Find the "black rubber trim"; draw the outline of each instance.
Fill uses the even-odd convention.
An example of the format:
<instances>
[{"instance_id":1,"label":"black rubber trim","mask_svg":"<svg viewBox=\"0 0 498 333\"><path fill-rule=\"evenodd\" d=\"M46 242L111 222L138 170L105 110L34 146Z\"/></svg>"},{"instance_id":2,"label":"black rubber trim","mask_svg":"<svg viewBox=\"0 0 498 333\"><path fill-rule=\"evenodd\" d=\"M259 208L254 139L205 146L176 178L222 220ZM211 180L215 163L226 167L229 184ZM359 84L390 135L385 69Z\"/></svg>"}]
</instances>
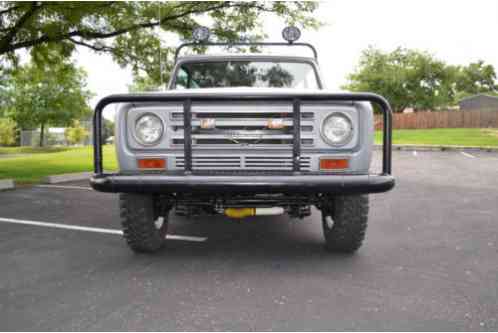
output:
<instances>
[{"instance_id":1,"label":"black rubber trim","mask_svg":"<svg viewBox=\"0 0 498 333\"><path fill-rule=\"evenodd\" d=\"M101 174L91 177L90 184L95 190L103 192L122 193L151 193L160 194L164 193L201 192L225 193L229 192L246 193L317 193L348 194L360 194L386 192L393 188L395 182L393 176L372 174L368 175L319 175L315 175L251 176L211 176L191 174L187 175L150 174L146 175Z\"/></svg>"},{"instance_id":2,"label":"black rubber trim","mask_svg":"<svg viewBox=\"0 0 498 333\"><path fill-rule=\"evenodd\" d=\"M293 172L300 172L300 166L301 144L301 115L300 111L301 105L299 99L294 99L293 102Z\"/></svg>"},{"instance_id":3,"label":"black rubber trim","mask_svg":"<svg viewBox=\"0 0 498 333\"><path fill-rule=\"evenodd\" d=\"M190 99L186 99L183 104L184 129L184 170L187 174L192 171L192 143L191 134L192 130L191 121L192 117L191 110L191 105L192 103Z\"/></svg>"}]
</instances>

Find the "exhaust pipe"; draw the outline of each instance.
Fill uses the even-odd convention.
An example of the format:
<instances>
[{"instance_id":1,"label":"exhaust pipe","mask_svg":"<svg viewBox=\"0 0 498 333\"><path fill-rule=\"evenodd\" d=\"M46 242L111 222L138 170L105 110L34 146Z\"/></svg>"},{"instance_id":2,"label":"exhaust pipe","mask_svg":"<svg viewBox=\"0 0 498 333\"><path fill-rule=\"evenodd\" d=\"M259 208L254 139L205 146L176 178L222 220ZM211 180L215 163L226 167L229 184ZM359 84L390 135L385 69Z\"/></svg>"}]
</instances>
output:
<instances>
[{"instance_id":1,"label":"exhaust pipe","mask_svg":"<svg viewBox=\"0 0 498 333\"><path fill-rule=\"evenodd\" d=\"M283 207L265 207L263 208L225 208L224 213L227 217L234 218L243 218L251 216L266 216L281 215L285 212Z\"/></svg>"}]
</instances>

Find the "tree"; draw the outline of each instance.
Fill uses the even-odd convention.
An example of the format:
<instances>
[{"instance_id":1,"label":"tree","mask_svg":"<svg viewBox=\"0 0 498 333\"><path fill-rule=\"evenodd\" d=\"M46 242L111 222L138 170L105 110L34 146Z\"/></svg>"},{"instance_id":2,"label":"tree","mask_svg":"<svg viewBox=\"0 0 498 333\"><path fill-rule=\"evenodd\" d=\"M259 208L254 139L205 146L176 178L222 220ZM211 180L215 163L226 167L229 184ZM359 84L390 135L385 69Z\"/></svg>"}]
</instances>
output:
<instances>
[{"instance_id":1,"label":"tree","mask_svg":"<svg viewBox=\"0 0 498 333\"><path fill-rule=\"evenodd\" d=\"M209 22L215 38L225 41L243 39L260 39L266 35L261 31L263 14L281 17L288 23L308 27L316 27L320 24L311 16L319 4L315 2L268 2L264 1L242 2L229 1L183 2L170 1L161 2L14 2L2 1L0 6L0 55L14 64L17 59L16 51L28 49L37 63L43 63L51 58L53 50L57 51L57 56L70 57L76 46L86 47L97 52L110 53L121 66L130 65L136 76L147 75L157 83L167 81L167 76L161 82L161 76L171 69L174 45L163 42L161 37L171 33L183 39L190 39L193 28L204 22ZM159 47L164 61L158 61Z\"/></svg>"},{"instance_id":2,"label":"tree","mask_svg":"<svg viewBox=\"0 0 498 333\"><path fill-rule=\"evenodd\" d=\"M114 136L114 122L108 119L104 118L103 121L102 142L106 142L109 138Z\"/></svg>"},{"instance_id":3,"label":"tree","mask_svg":"<svg viewBox=\"0 0 498 333\"><path fill-rule=\"evenodd\" d=\"M88 138L89 134L88 130L82 126L81 125L79 121L80 120L75 120L72 126L67 128L66 129L64 134L66 139L69 143L73 145L78 144L82 142L87 138Z\"/></svg>"},{"instance_id":4,"label":"tree","mask_svg":"<svg viewBox=\"0 0 498 333\"><path fill-rule=\"evenodd\" d=\"M456 89L460 98L480 93L485 93L496 94L498 90L498 85L496 82L497 76L494 67L489 64L485 64L483 60L476 61L478 62L471 63L467 66L459 67L456 77Z\"/></svg>"},{"instance_id":5,"label":"tree","mask_svg":"<svg viewBox=\"0 0 498 333\"><path fill-rule=\"evenodd\" d=\"M86 84L85 80L86 74L83 70L75 67L72 62L61 59L49 67L32 63L19 67L13 72L8 85L8 102L6 115L11 118L23 129L40 127L40 146L43 145L45 128L47 125L60 126L70 125L72 121L89 115L91 111L88 105L88 101L91 96L90 92L85 88Z\"/></svg>"},{"instance_id":6,"label":"tree","mask_svg":"<svg viewBox=\"0 0 498 333\"><path fill-rule=\"evenodd\" d=\"M0 145L5 146L12 145L15 143L16 139L16 125L14 121L8 118L0 118Z\"/></svg>"},{"instance_id":7,"label":"tree","mask_svg":"<svg viewBox=\"0 0 498 333\"><path fill-rule=\"evenodd\" d=\"M389 53L385 53L380 50L371 47L362 52L358 68L349 77L349 83L343 88L354 91L369 91L383 95L390 101L394 112L400 112L409 107L416 109L435 109L452 103L454 99L454 92L453 88L455 69L436 59L428 53L414 50L399 48Z\"/></svg>"}]
</instances>

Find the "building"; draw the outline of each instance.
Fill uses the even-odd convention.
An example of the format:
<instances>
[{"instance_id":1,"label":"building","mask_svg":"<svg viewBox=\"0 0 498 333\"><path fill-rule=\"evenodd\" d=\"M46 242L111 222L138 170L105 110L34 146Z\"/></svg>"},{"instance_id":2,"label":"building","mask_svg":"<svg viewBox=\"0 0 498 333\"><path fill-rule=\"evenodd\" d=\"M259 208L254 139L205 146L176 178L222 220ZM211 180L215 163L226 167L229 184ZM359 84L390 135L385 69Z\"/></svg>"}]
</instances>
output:
<instances>
[{"instance_id":1,"label":"building","mask_svg":"<svg viewBox=\"0 0 498 333\"><path fill-rule=\"evenodd\" d=\"M474 110L491 109L498 110L498 97L484 94L478 94L476 95L470 96L459 101L460 110L466 111L469 110Z\"/></svg>"}]
</instances>

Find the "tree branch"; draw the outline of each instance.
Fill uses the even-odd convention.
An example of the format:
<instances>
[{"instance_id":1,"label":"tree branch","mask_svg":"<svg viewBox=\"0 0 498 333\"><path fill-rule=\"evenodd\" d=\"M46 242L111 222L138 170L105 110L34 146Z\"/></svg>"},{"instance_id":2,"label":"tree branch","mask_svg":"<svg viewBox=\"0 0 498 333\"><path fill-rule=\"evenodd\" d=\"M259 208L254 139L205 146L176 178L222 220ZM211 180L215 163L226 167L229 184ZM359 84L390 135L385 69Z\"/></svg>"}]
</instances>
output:
<instances>
[{"instance_id":1,"label":"tree branch","mask_svg":"<svg viewBox=\"0 0 498 333\"><path fill-rule=\"evenodd\" d=\"M0 11L0 15L8 14L9 13L13 11L22 7L22 5L16 5Z\"/></svg>"},{"instance_id":2,"label":"tree branch","mask_svg":"<svg viewBox=\"0 0 498 333\"><path fill-rule=\"evenodd\" d=\"M273 11L255 3L242 3L224 2L224 3L214 6L202 9L190 9L178 14L164 17L158 21L150 22L145 22L133 25L110 32L105 33L96 31L77 30L57 36L49 36L45 34L38 38L21 42L15 44L7 45L0 44L0 54L10 52L18 49L35 46L41 44L49 42L59 42L65 40L70 40L74 37L80 37L86 40L93 39L105 39L115 37L135 30L152 28L168 22L180 19L190 15L212 12L216 10L241 7L248 7L271 12Z\"/></svg>"},{"instance_id":3,"label":"tree branch","mask_svg":"<svg viewBox=\"0 0 498 333\"><path fill-rule=\"evenodd\" d=\"M32 2L30 7L19 19L10 30L0 41L0 54L4 53L6 48L8 53L8 46L11 42L17 33L24 25L35 13L38 9L42 7L42 5L38 5L37 2Z\"/></svg>"}]
</instances>

